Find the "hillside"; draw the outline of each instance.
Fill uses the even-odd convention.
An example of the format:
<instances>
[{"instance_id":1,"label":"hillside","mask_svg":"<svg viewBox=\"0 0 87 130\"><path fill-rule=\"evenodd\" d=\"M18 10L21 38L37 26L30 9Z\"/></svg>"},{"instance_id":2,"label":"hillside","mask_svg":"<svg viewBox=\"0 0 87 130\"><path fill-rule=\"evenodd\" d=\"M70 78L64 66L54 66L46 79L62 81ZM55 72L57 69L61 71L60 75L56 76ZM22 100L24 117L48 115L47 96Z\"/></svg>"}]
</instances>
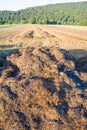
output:
<instances>
[{"instance_id":1,"label":"hillside","mask_svg":"<svg viewBox=\"0 0 87 130\"><path fill-rule=\"evenodd\" d=\"M57 49L59 48L51 47L42 47L37 49L33 48L15 50L14 49L13 54L7 55L0 54L0 130L87 130L87 56L84 57L77 60L73 57L70 55L68 51Z\"/></svg>"},{"instance_id":2,"label":"hillside","mask_svg":"<svg viewBox=\"0 0 87 130\"><path fill-rule=\"evenodd\" d=\"M4 24L7 23L5 24L20 23L24 23L41 24L62 24L67 25L65 24L70 25L78 25L87 26L87 2L78 2L76 3L66 3L58 4L54 4L43 6L39 7L41 6L36 7L28 8L16 11L0 11L0 24Z\"/></svg>"}]
</instances>

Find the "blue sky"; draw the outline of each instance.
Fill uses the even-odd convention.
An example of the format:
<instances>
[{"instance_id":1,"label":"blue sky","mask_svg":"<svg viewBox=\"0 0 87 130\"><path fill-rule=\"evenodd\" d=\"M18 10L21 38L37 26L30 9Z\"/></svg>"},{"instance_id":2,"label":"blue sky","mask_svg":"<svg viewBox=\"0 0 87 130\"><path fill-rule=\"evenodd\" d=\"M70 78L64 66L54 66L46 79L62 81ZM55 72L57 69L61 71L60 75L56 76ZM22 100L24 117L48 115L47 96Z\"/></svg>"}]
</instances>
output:
<instances>
[{"instance_id":1,"label":"blue sky","mask_svg":"<svg viewBox=\"0 0 87 130\"><path fill-rule=\"evenodd\" d=\"M54 3L58 3L71 2L85 1L87 0L0 0L0 10L16 10L23 9L29 7L41 5L44 5Z\"/></svg>"}]
</instances>

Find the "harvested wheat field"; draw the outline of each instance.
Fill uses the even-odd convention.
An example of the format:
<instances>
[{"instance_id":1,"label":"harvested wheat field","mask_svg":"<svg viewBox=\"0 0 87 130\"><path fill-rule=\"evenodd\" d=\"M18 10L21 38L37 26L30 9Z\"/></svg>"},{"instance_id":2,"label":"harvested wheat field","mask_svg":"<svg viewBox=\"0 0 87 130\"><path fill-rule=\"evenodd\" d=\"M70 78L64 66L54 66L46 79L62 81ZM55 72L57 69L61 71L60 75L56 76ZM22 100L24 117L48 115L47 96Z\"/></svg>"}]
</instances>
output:
<instances>
[{"instance_id":1,"label":"harvested wheat field","mask_svg":"<svg viewBox=\"0 0 87 130\"><path fill-rule=\"evenodd\" d=\"M7 46L3 49L5 50L0 50L0 130L87 130L87 27L58 26L36 25L29 25L18 25L11 27L7 27L0 30L0 43ZM9 45L14 45L13 48L9 49Z\"/></svg>"},{"instance_id":2,"label":"harvested wheat field","mask_svg":"<svg viewBox=\"0 0 87 130\"><path fill-rule=\"evenodd\" d=\"M62 49L64 49L69 50L71 54L73 54L78 57L79 57L83 56L87 54L86 49L87 51L87 27L71 26L67 26L49 25L31 25L25 24L27 25L18 25L10 27L5 27L7 28L0 29L0 43L4 45L13 45L17 47L34 47L51 46L56 46ZM73 51L74 49L74 53Z\"/></svg>"}]
</instances>

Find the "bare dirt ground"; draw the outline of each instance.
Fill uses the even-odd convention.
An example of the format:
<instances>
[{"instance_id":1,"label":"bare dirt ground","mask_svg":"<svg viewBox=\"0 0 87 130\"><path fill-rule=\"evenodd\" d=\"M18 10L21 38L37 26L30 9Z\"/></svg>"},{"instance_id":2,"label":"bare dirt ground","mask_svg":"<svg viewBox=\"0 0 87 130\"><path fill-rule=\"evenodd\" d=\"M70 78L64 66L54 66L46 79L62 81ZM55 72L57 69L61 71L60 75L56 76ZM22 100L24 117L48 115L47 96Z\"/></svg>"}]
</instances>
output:
<instances>
[{"instance_id":1,"label":"bare dirt ground","mask_svg":"<svg viewBox=\"0 0 87 130\"><path fill-rule=\"evenodd\" d=\"M46 25L16 25L18 26L3 28L5 29L0 29L0 43L3 44L3 43L7 45L12 44L17 45L15 46L30 47L28 46L33 47L52 46L56 46L63 49L69 50L71 54L72 54L78 57L83 57L81 56L87 55L87 51L86 53L87 47L87 27L70 26Z\"/></svg>"}]
</instances>

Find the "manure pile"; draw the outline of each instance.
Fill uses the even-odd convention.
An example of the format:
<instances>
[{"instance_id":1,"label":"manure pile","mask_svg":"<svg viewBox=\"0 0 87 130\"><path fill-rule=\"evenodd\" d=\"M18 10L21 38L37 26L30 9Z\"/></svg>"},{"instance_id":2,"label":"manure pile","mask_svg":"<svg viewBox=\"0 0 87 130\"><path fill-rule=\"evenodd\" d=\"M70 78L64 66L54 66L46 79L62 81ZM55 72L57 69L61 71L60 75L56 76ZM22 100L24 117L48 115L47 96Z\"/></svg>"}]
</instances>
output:
<instances>
[{"instance_id":1,"label":"manure pile","mask_svg":"<svg viewBox=\"0 0 87 130\"><path fill-rule=\"evenodd\" d=\"M20 49L15 51L17 52L13 54L9 54L8 56L0 54L0 130L87 130L87 56L84 57L79 59L75 59L75 57L71 56L68 51L57 49L59 48L51 47L41 47L41 48L34 49L36 48Z\"/></svg>"}]
</instances>

